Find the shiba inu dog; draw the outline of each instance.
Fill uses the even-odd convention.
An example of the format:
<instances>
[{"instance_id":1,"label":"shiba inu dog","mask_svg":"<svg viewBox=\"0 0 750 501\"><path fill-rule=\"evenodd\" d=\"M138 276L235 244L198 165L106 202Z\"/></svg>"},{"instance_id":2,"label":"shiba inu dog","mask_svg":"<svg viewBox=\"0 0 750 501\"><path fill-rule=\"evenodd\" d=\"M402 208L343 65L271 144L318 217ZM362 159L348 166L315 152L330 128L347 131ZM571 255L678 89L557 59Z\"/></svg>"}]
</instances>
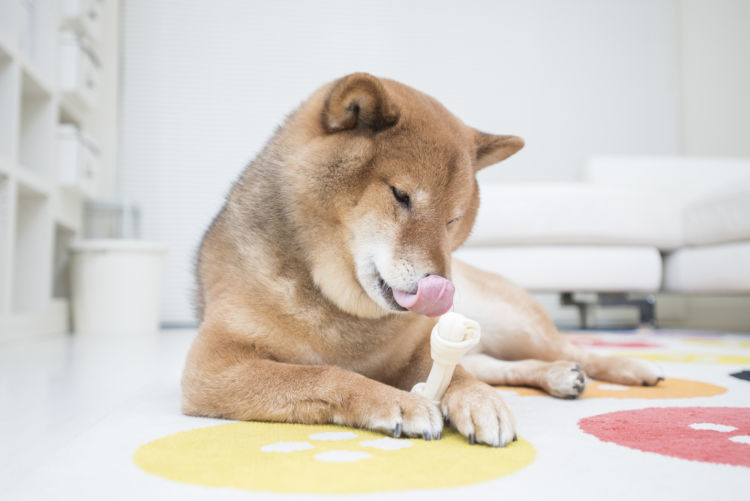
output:
<instances>
[{"instance_id":1,"label":"shiba inu dog","mask_svg":"<svg viewBox=\"0 0 750 501\"><path fill-rule=\"evenodd\" d=\"M238 180L201 243L197 268L200 329L189 353L182 378L184 413L233 419L338 424L379 430L394 435L438 439L447 421L471 442L503 447L517 436L511 412L491 384L532 385L559 397L578 397L585 387L584 373L594 378L629 385L656 385L660 374L646 361L596 356L568 343L530 295L506 280L451 258L451 253L469 236L480 202L475 172L515 154L525 144L519 137L484 134L464 124L431 97L397 82L358 72L321 87L289 117ZM454 287L462 292L456 310L480 322L483 334L479 350L464 357L439 405L409 390L425 378L431 365L429 335L437 317L451 307Z\"/></svg>"}]
</instances>

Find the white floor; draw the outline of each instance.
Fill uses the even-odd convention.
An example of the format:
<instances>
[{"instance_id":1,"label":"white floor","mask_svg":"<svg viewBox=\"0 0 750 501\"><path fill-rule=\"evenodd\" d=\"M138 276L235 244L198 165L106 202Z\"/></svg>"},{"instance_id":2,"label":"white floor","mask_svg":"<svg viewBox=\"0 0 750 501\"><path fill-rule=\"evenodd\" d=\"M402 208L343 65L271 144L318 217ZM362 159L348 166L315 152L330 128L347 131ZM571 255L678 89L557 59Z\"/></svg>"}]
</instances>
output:
<instances>
[{"instance_id":1,"label":"white floor","mask_svg":"<svg viewBox=\"0 0 750 501\"><path fill-rule=\"evenodd\" d=\"M0 499L5 488L22 487L16 494L38 490L49 482L40 473L60 458L62 453L74 447L78 439L96 430L97 425L115 416L140 409L149 412L145 407L157 407L165 414L181 418L179 406L179 380L183 362L195 331L169 330L147 338L76 338L65 334L27 341L18 341L0 345L0 424ZM87 457L86 461L97 462L106 458ZM149 432L142 442L153 438ZM196 427L206 420L197 420ZM129 462L132 451L125 456Z\"/></svg>"},{"instance_id":2,"label":"white floor","mask_svg":"<svg viewBox=\"0 0 750 501\"><path fill-rule=\"evenodd\" d=\"M146 474L135 466L131 458L137 446L171 433L216 424L216 420L181 416L179 408L179 380L184 358L195 331L174 329L147 339L112 338L105 339L62 336L0 344L0 500L35 499L320 499L314 496L286 496L180 484ZM724 499L747 499L748 468L706 464L632 451L576 432L579 418L616 409L633 409L651 406L750 406L750 383L730 377L728 373L743 366L665 363L669 377L696 378L696 368L703 379L725 387L730 391L716 397L663 401L595 399L568 401L545 397L529 398L507 393L506 400L515 413L521 435L537 448L536 461L514 475L456 490L395 492L387 496L396 499L454 499L457 495L483 498L554 499L708 499L712 497ZM380 493L360 497L381 498ZM607 460L599 459L605 450Z\"/></svg>"}]
</instances>

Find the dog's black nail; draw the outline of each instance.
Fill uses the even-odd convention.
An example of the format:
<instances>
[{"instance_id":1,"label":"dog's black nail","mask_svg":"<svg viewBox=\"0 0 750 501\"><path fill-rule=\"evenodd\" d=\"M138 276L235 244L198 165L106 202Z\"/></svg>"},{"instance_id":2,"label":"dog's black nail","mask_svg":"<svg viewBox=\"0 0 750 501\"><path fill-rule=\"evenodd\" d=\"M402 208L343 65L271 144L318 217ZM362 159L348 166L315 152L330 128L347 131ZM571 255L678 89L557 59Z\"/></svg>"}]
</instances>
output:
<instances>
[{"instance_id":1,"label":"dog's black nail","mask_svg":"<svg viewBox=\"0 0 750 501\"><path fill-rule=\"evenodd\" d=\"M665 380L665 378L660 376L660 377L657 378L657 385L660 382Z\"/></svg>"},{"instance_id":2,"label":"dog's black nail","mask_svg":"<svg viewBox=\"0 0 750 501\"><path fill-rule=\"evenodd\" d=\"M432 440L432 436L430 432L425 430L423 433L423 439L427 441L431 441Z\"/></svg>"},{"instance_id":3,"label":"dog's black nail","mask_svg":"<svg viewBox=\"0 0 750 501\"><path fill-rule=\"evenodd\" d=\"M649 386L649 385L646 381L642 381L641 385L644 386Z\"/></svg>"},{"instance_id":4,"label":"dog's black nail","mask_svg":"<svg viewBox=\"0 0 750 501\"><path fill-rule=\"evenodd\" d=\"M517 434L514 434L512 441L513 442L514 442L518 441L518 437Z\"/></svg>"},{"instance_id":5,"label":"dog's black nail","mask_svg":"<svg viewBox=\"0 0 750 501\"><path fill-rule=\"evenodd\" d=\"M395 428L393 432L393 437L395 438L399 438L401 435L402 429L402 425L401 423L397 423Z\"/></svg>"},{"instance_id":6,"label":"dog's black nail","mask_svg":"<svg viewBox=\"0 0 750 501\"><path fill-rule=\"evenodd\" d=\"M477 442L475 440L475 436L472 432L472 434L469 434L468 438L469 444L473 445Z\"/></svg>"}]
</instances>

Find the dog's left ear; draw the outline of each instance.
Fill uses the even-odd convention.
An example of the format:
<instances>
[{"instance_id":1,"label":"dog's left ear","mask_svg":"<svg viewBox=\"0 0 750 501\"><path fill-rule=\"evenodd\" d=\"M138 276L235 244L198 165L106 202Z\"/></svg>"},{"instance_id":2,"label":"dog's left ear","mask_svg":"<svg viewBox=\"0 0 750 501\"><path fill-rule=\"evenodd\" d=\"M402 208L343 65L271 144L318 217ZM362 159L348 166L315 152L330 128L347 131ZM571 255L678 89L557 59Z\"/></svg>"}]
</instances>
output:
<instances>
[{"instance_id":1,"label":"dog's left ear","mask_svg":"<svg viewBox=\"0 0 750 501\"><path fill-rule=\"evenodd\" d=\"M400 115L399 111L388 95L381 81L372 75L365 73L354 73L338 80L334 84L325 100L322 121L325 128L328 132L335 132L352 129L362 126L376 132L395 125Z\"/></svg>"},{"instance_id":2,"label":"dog's left ear","mask_svg":"<svg viewBox=\"0 0 750 501\"><path fill-rule=\"evenodd\" d=\"M524 147L524 140L519 137L510 135L493 135L474 130L474 139L476 150L474 161L474 167L476 171L506 159Z\"/></svg>"}]
</instances>

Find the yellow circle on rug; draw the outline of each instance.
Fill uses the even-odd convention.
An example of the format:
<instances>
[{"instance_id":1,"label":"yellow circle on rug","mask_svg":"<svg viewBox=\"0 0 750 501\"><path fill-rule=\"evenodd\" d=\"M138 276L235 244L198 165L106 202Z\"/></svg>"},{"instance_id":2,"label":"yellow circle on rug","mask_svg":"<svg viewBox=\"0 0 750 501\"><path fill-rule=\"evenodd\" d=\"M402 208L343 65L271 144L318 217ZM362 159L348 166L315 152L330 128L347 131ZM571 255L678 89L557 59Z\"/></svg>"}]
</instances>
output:
<instances>
[{"instance_id":1,"label":"yellow circle on rug","mask_svg":"<svg viewBox=\"0 0 750 501\"><path fill-rule=\"evenodd\" d=\"M627 386L598 381L589 381L584 392L579 398L608 398L631 399L668 399L702 397L714 396L725 393L727 389L717 385L696 381L673 378L668 378L654 386ZM514 392L521 396L548 396L542 390L526 387L509 387L503 386L498 388Z\"/></svg>"},{"instance_id":2,"label":"yellow circle on rug","mask_svg":"<svg viewBox=\"0 0 750 501\"><path fill-rule=\"evenodd\" d=\"M468 444L466 439L453 430L446 429L441 440L396 439L372 432L329 425L308 425L249 422L235 422L172 434L145 444L136 451L133 458L136 465L146 472L175 481L214 487L226 487L282 493L358 493L454 487L495 479L519 470L533 462L536 452L530 443L520 438L502 449Z\"/></svg>"},{"instance_id":3,"label":"yellow circle on rug","mask_svg":"<svg viewBox=\"0 0 750 501\"><path fill-rule=\"evenodd\" d=\"M750 356L734 355L727 355L707 353L684 353L676 352L672 353L662 352L631 352L627 353L614 353L613 356L633 357L642 358L654 361L683 363L714 364L745 365L750 364Z\"/></svg>"}]
</instances>

